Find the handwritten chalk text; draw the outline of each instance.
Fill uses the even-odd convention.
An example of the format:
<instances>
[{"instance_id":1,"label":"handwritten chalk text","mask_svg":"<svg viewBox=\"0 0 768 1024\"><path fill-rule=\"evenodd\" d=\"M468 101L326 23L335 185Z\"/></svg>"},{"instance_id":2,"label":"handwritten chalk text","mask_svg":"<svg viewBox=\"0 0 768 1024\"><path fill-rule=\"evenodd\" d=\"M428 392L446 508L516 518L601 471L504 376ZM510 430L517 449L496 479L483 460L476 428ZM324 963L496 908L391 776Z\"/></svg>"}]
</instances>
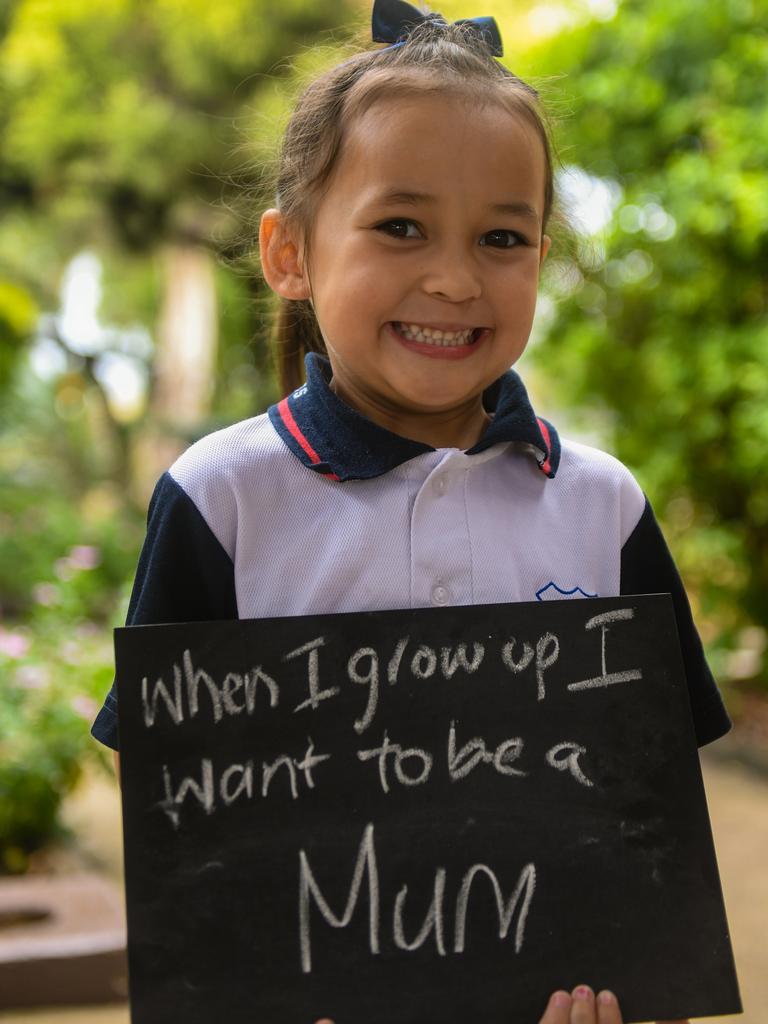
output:
<instances>
[{"instance_id":1,"label":"handwritten chalk text","mask_svg":"<svg viewBox=\"0 0 768 1024\"><path fill-rule=\"evenodd\" d=\"M329 639L321 634L280 656L277 667L268 671L260 664L241 672L227 672L219 683L206 669L195 663L189 649L172 666L172 681L159 676L152 684L147 676L141 680L142 719L147 730L153 727L160 716L178 726L206 711L216 725L229 716L263 714L280 706L281 693L289 686L295 700L297 683L303 691L292 710L297 713L315 712L342 693L337 669L324 668L324 659L331 659ZM361 645L345 660L345 677L353 686L364 690L364 703L351 725L360 736L369 729L382 709L381 679L394 687L406 672L417 683L469 681L492 656L510 677L530 676L533 687L516 692L533 692L538 703L547 700L548 673L563 659L561 640L549 630L534 640L511 636L500 638L498 650L489 652L489 643L475 640L440 647L416 642L408 635L398 638L390 652L377 650L373 645ZM635 609L628 607L592 616L585 621L584 631L599 636L599 675L565 684L565 692L576 693L643 679L641 668L616 667L608 671L607 636L612 627L633 620ZM512 747L505 751L506 764L512 763ZM334 674L330 686L322 680L327 672ZM289 682L279 676L290 669ZM292 663L299 665L298 681Z\"/></svg>"},{"instance_id":2,"label":"handwritten chalk text","mask_svg":"<svg viewBox=\"0 0 768 1024\"><path fill-rule=\"evenodd\" d=\"M334 929L344 929L349 925L360 901L364 878L367 882L368 949L371 955L377 955L381 949L381 898L378 863L373 823L368 823L360 842L344 909L339 915L332 909L316 878L304 848L299 851L299 950L302 973L311 973L313 966L311 911L314 905L325 923ZM501 884L494 870L486 864L478 863L470 866L464 874L457 889L454 908L453 953L462 954L467 946L467 916L471 893L476 878L486 878L491 886L497 908L499 941L505 940L515 918L514 949L517 954L523 948L526 924L536 885L536 869L533 863L526 864L520 872L511 895L505 900ZM447 877L445 869L439 866L435 871L432 895L421 929L410 942L404 935L403 913L409 887L405 883L396 894L391 921L393 945L402 950L412 951L421 947L433 933L437 954L445 957L445 893Z\"/></svg>"}]
</instances>

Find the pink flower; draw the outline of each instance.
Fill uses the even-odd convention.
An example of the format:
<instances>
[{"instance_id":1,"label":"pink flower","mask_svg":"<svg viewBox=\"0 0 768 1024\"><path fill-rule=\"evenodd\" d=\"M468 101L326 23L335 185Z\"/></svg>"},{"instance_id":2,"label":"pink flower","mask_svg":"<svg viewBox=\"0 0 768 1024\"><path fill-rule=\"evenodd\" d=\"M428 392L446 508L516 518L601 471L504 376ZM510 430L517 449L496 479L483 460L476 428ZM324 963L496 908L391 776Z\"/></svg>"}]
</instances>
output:
<instances>
[{"instance_id":1,"label":"pink flower","mask_svg":"<svg viewBox=\"0 0 768 1024\"><path fill-rule=\"evenodd\" d=\"M41 690L48 686L50 679L50 675L49 671L45 666L29 664L21 666L15 671L15 682L20 688L30 690Z\"/></svg>"},{"instance_id":2,"label":"pink flower","mask_svg":"<svg viewBox=\"0 0 768 1024\"><path fill-rule=\"evenodd\" d=\"M51 606L57 602L59 595L58 587L54 584L49 582L44 582L36 585L33 590L34 597L37 603L47 607Z\"/></svg>"},{"instance_id":3,"label":"pink flower","mask_svg":"<svg viewBox=\"0 0 768 1024\"><path fill-rule=\"evenodd\" d=\"M80 570L91 570L97 567L101 561L101 556L100 551L96 546L80 545L72 548L69 553L68 558L68 563L73 569Z\"/></svg>"},{"instance_id":4,"label":"pink flower","mask_svg":"<svg viewBox=\"0 0 768 1024\"><path fill-rule=\"evenodd\" d=\"M79 695L71 698L70 705L75 712L87 721L92 721L96 714L98 709L96 702L90 697L83 695Z\"/></svg>"},{"instance_id":5,"label":"pink flower","mask_svg":"<svg viewBox=\"0 0 768 1024\"><path fill-rule=\"evenodd\" d=\"M73 573L73 568L68 558L59 558L54 564L54 572L59 579L66 582L72 579Z\"/></svg>"},{"instance_id":6,"label":"pink flower","mask_svg":"<svg viewBox=\"0 0 768 1024\"><path fill-rule=\"evenodd\" d=\"M0 627L0 652L10 658L23 658L27 653L30 646L30 642L28 638L21 633L8 631Z\"/></svg>"},{"instance_id":7,"label":"pink flower","mask_svg":"<svg viewBox=\"0 0 768 1024\"><path fill-rule=\"evenodd\" d=\"M82 655L81 646L76 640L69 639L62 642L59 647L59 654L64 662L71 665L78 665Z\"/></svg>"}]
</instances>

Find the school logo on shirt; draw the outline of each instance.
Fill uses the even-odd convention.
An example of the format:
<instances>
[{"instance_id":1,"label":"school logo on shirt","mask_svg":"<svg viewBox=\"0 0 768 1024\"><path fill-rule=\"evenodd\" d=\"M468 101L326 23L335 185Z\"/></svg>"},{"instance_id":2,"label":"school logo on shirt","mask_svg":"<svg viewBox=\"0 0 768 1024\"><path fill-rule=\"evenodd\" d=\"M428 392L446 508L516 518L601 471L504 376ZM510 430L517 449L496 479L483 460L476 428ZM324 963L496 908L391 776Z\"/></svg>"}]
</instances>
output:
<instances>
[{"instance_id":1,"label":"school logo on shirt","mask_svg":"<svg viewBox=\"0 0 768 1024\"><path fill-rule=\"evenodd\" d=\"M575 586L570 589L564 589L557 585L554 581L550 581L536 592L536 599L539 601L579 598L593 598L599 595L588 593L579 586Z\"/></svg>"}]
</instances>

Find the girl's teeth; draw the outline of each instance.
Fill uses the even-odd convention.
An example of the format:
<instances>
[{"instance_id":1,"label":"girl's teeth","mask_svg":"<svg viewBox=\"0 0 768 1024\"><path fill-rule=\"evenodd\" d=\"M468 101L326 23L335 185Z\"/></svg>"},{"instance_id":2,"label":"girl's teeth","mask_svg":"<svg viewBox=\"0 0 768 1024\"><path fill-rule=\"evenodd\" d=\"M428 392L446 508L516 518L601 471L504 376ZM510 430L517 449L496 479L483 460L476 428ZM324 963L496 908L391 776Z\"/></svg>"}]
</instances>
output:
<instances>
[{"instance_id":1,"label":"girl's teeth","mask_svg":"<svg viewBox=\"0 0 768 1024\"><path fill-rule=\"evenodd\" d=\"M457 332L443 331L426 327L422 328L416 325L399 322L397 326L398 330L405 338L423 343L447 347L465 345L471 343L473 329Z\"/></svg>"}]
</instances>

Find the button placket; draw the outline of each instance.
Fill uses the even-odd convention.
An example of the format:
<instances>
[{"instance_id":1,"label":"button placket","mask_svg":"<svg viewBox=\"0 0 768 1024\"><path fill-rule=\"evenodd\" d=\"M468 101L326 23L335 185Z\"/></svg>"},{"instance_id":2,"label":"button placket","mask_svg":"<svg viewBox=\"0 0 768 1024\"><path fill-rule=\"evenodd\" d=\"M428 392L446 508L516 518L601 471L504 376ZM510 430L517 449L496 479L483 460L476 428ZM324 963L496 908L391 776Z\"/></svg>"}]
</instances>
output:
<instances>
[{"instance_id":1,"label":"button placket","mask_svg":"<svg viewBox=\"0 0 768 1024\"><path fill-rule=\"evenodd\" d=\"M466 458L463 453L443 452L429 479L417 495L412 509L411 548L412 594L416 603L434 607L441 607L470 602L472 593L471 558L466 541L467 535L466 507L462 484Z\"/></svg>"}]
</instances>

